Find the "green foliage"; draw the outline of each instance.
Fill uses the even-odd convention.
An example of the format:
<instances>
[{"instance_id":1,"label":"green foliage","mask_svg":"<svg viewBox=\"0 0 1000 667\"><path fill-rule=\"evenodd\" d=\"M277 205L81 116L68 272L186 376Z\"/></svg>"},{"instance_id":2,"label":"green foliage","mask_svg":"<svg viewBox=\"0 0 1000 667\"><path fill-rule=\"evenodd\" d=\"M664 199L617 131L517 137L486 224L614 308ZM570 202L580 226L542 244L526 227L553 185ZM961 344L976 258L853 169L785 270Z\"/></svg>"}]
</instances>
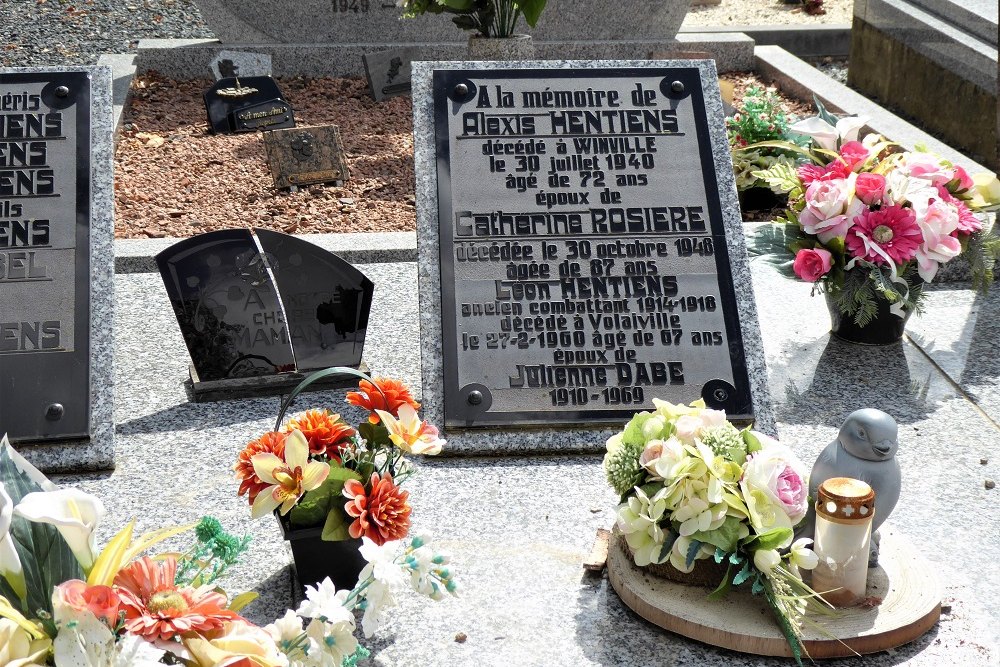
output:
<instances>
[{"instance_id":1,"label":"green foliage","mask_svg":"<svg viewBox=\"0 0 1000 667\"><path fill-rule=\"evenodd\" d=\"M852 318L857 325L863 327L869 325L878 313L880 301L886 301L891 304L901 302L904 310L921 312L922 284L912 264L904 267L899 277L905 281L908 288L904 294L902 286L892 280L887 268L859 259L854 268L843 273L843 285L831 285L836 306L842 314Z\"/></svg>"},{"instance_id":2,"label":"green foliage","mask_svg":"<svg viewBox=\"0 0 1000 667\"><path fill-rule=\"evenodd\" d=\"M403 6L404 10L403 18L411 18L426 13L438 14L443 13L454 14L453 21L458 28L465 30L475 30L485 37L508 37L514 34L518 20L522 15L529 27L535 27L546 5L547 0L406 0Z\"/></svg>"},{"instance_id":3,"label":"green foliage","mask_svg":"<svg viewBox=\"0 0 1000 667\"><path fill-rule=\"evenodd\" d=\"M776 528L756 536L745 543L744 547L748 552L760 550L775 550L791 543L794 535L792 528Z\"/></svg>"},{"instance_id":4,"label":"green foliage","mask_svg":"<svg viewBox=\"0 0 1000 667\"><path fill-rule=\"evenodd\" d=\"M811 239L805 235L797 224L778 223L761 225L750 239L748 245L748 253L751 259L759 258L776 269L780 273L786 277L796 279L793 268L794 256L791 247L802 243L812 244Z\"/></svg>"},{"instance_id":5,"label":"green foliage","mask_svg":"<svg viewBox=\"0 0 1000 667\"><path fill-rule=\"evenodd\" d=\"M734 462L741 466L745 463L747 454L745 441L737 428L727 421L722 425L704 430L701 439L704 444L711 448L714 453Z\"/></svg>"},{"instance_id":6,"label":"green foliage","mask_svg":"<svg viewBox=\"0 0 1000 667\"><path fill-rule=\"evenodd\" d=\"M733 116L726 119L727 132L731 147L738 148L764 141L781 139L788 130L787 116L782 106L780 97L773 91L751 86L744 95L742 109Z\"/></svg>"},{"instance_id":7,"label":"green foliage","mask_svg":"<svg viewBox=\"0 0 1000 667\"><path fill-rule=\"evenodd\" d=\"M790 199L798 198L802 196L804 192L793 163L786 161L777 161L767 169L753 172L753 176L764 182L776 193L787 193Z\"/></svg>"},{"instance_id":8,"label":"green foliage","mask_svg":"<svg viewBox=\"0 0 1000 667\"><path fill-rule=\"evenodd\" d=\"M369 651L361 645L359 644L353 654L344 658L341 667L356 667L359 661L367 659L371 655Z\"/></svg>"},{"instance_id":9,"label":"green foliage","mask_svg":"<svg viewBox=\"0 0 1000 667\"><path fill-rule=\"evenodd\" d=\"M804 652L804 648L800 638L800 634L796 627L792 624L784 607L783 602L775 592L773 583L764 577L759 577L758 582L763 588L764 596L783 635L788 643L798 667L802 667L802 656Z\"/></svg>"},{"instance_id":10,"label":"green foliage","mask_svg":"<svg viewBox=\"0 0 1000 667\"><path fill-rule=\"evenodd\" d=\"M748 455L758 452L762 449L762 445L757 437L751 432L750 427L748 427L741 431L741 435L746 445L746 451Z\"/></svg>"},{"instance_id":11,"label":"green foliage","mask_svg":"<svg viewBox=\"0 0 1000 667\"><path fill-rule=\"evenodd\" d=\"M23 568L27 591L27 599L20 598L6 580L0 577L0 593L15 606L20 602L20 610L31 619L52 614L51 595L53 587L70 579L85 579L84 573L68 545L53 525L32 522L14 514L10 527L10 536ZM20 469L14 458L20 459L3 438L0 448L0 481L15 506L29 493L46 491L42 485Z\"/></svg>"},{"instance_id":12,"label":"green foliage","mask_svg":"<svg viewBox=\"0 0 1000 667\"><path fill-rule=\"evenodd\" d=\"M719 550L726 552L731 552L736 550L740 537L740 529L743 523L739 517L727 516L721 526L715 530L709 531L697 532L691 535L691 539L696 541L714 546Z\"/></svg>"},{"instance_id":13,"label":"green foliage","mask_svg":"<svg viewBox=\"0 0 1000 667\"><path fill-rule=\"evenodd\" d=\"M616 492L623 497L630 492L636 486L642 483L644 476L644 471L639 462L639 458L645 446L644 442L636 440L622 442L622 446L614 454L610 456L606 464L606 475L608 482Z\"/></svg>"},{"instance_id":14,"label":"green foliage","mask_svg":"<svg viewBox=\"0 0 1000 667\"><path fill-rule=\"evenodd\" d=\"M229 567L235 564L248 547L251 539L250 534L238 538L224 530L218 520L210 516L204 516L194 530L196 543L179 558L174 583L179 586L201 586L215 583Z\"/></svg>"},{"instance_id":15,"label":"green foliage","mask_svg":"<svg viewBox=\"0 0 1000 667\"><path fill-rule=\"evenodd\" d=\"M971 235L968 239L965 255L970 265L973 283L973 287L984 292L993 282L995 277L994 273L996 264L1000 257L1000 236L997 236L995 228L981 230Z\"/></svg>"}]
</instances>

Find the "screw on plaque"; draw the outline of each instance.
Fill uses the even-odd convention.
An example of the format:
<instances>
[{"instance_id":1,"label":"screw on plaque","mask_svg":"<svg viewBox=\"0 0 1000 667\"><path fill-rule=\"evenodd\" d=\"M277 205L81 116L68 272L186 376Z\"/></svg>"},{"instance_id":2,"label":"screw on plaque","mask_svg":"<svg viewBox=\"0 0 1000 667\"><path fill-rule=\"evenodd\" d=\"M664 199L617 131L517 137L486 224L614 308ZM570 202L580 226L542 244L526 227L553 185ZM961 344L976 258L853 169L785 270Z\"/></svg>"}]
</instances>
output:
<instances>
[{"instance_id":1,"label":"screw on plaque","mask_svg":"<svg viewBox=\"0 0 1000 667\"><path fill-rule=\"evenodd\" d=\"M729 396L728 392L723 389L719 388L714 391L713 395L716 400L720 402L726 402Z\"/></svg>"},{"instance_id":2,"label":"screw on plaque","mask_svg":"<svg viewBox=\"0 0 1000 667\"><path fill-rule=\"evenodd\" d=\"M475 390L470 392L467 398L467 401L469 404L474 406L482 404L484 398L482 392Z\"/></svg>"},{"instance_id":3,"label":"screw on plaque","mask_svg":"<svg viewBox=\"0 0 1000 667\"><path fill-rule=\"evenodd\" d=\"M679 94L684 92L685 88L684 84L680 81L673 81L670 87L673 92Z\"/></svg>"},{"instance_id":4,"label":"screw on plaque","mask_svg":"<svg viewBox=\"0 0 1000 667\"><path fill-rule=\"evenodd\" d=\"M60 98L66 98L69 94L69 88L65 86L58 86L54 92L56 96Z\"/></svg>"},{"instance_id":5,"label":"screw on plaque","mask_svg":"<svg viewBox=\"0 0 1000 667\"><path fill-rule=\"evenodd\" d=\"M54 403L47 406L45 416L48 421L58 421L64 416L65 410L62 404L58 403Z\"/></svg>"},{"instance_id":6,"label":"screw on plaque","mask_svg":"<svg viewBox=\"0 0 1000 667\"><path fill-rule=\"evenodd\" d=\"M468 94L469 90L468 85L464 83L460 83L454 87L454 93L456 97L464 97Z\"/></svg>"}]
</instances>

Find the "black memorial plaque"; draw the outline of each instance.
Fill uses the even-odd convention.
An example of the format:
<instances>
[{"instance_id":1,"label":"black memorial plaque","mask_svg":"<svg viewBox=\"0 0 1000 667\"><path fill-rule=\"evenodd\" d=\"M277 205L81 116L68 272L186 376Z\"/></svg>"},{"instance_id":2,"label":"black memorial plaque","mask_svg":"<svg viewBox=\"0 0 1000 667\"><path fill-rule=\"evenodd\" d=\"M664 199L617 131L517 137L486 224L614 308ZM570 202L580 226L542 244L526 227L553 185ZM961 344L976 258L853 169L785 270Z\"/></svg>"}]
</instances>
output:
<instances>
[{"instance_id":1,"label":"black memorial plaque","mask_svg":"<svg viewBox=\"0 0 1000 667\"><path fill-rule=\"evenodd\" d=\"M240 127L241 120L237 115L245 112L247 108L263 105L267 108L258 109L253 113L266 113L272 110L271 102L287 106L291 124L280 127L294 127L294 120L291 107L284 99L274 79L270 77L221 78L203 94L209 126L212 132L218 134L255 131L258 127ZM283 114L278 116L268 115L255 119L249 117L243 120L255 120L280 118ZM275 128L276 124L267 127Z\"/></svg>"},{"instance_id":2,"label":"black memorial plaque","mask_svg":"<svg viewBox=\"0 0 1000 667\"><path fill-rule=\"evenodd\" d=\"M686 403L699 397L737 419L752 419L753 410L699 69L683 68L576 70L488 70L434 71L434 84L441 260L445 421L448 426L489 426L530 423L620 422L657 399Z\"/></svg>"},{"instance_id":3,"label":"black memorial plaque","mask_svg":"<svg viewBox=\"0 0 1000 667\"><path fill-rule=\"evenodd\" d=\"M90 304L91 82L85 72L0 74L0 432L6 431L13 441L82 438L90 435Z\"/></svg>"},{"instance_id":4,"label":"black memorial plaque","mask_svg":"<svg viewBox=\"0 0 1000 667\"><path fill-rule=\"evenodd\" d=\"M203 234L177 243L155 257L200 382L265 376L298 371L309 371L336 365L356 367L360 365L374 285L349 263L315 245L284 234L263 230L225 230Z\"/></svg>"},{"instance_id":5,"label":"black memorial plaque","mask_svg":"<svg viewBox=\"0 0 1000 667\"><path fill-rule=\"evenodd\" d=\"M232 112L232 124L237 132L249 132L259 130L274 130L296 127L292 107L280 97L260 103L238 108Z\"/></svg>"}]
</instances>

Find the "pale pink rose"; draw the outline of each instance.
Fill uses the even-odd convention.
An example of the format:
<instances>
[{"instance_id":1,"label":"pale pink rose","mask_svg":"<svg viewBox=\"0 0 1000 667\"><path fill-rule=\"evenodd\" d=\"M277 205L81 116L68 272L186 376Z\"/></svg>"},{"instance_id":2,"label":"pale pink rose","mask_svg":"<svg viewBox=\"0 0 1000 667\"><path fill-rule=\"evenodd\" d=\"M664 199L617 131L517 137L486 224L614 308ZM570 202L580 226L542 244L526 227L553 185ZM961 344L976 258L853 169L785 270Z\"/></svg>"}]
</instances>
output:
<instances>
[{"instance_id":1,"label":"pale pink rose","mask_svg":"<svg viewBox=\"0 0 1000 667\"><path fill-rule=\"evenodd\" d=\"M932 281L941 263L945 263L961 254L961 245L955 233L961 223L957 207L937 197L924 203L923 200L914 202L914 212L923 236L923 242L917 251L918 273L923 281L928 283Z\"/></svg>"},{"instance_id":2,"label":"pale pink rose","mask_svg":"<svg viewBox=\"0 0 1000 667\"><path fill-rule=\"evenodd\" d=\"M860 169L863 164L869 157L869 151L860 141L850 141L841 145L840 152L840 158L849 170L856 171Z\"/></svg>"},{"instance_id":3,"label":"pale pink rose","mask_svg":"<svg viewBox=\"0 0 1000 667\"><path fill-rule=\"evenodd\" d=\"M80 580L69 580L55 587L52 598L56 616L59 620L76 618L80 612L88 611L110 628L114 628L118 621L120 602L119 596L111 587L100 585L91 586Z\"/></svg>"},{"instance_id":4,"label":"pale pink rose","mask_svg":"<svg viewBox=\"0 0 1000 667\"><path fill-rule=\"evenodd\" d=\"M880 201L885 193L886 184L886 180L884 176L880 174L870 173L862 173L857 176L855 183L855 191L857 198L865 204L870 206Z\"/></svg>"},{"instance_id":5,"label":"pale pink rose","mask_svg":"<svg viewBox=\"0 0 1000 667\"><path fill-rule=\"evenodd\" d=\"M799 222L807 233L818 236L821 242L826 243L836 237L844 237L853 223L849 205L853 189L853 176L847 179L818 180L810 184L805 193L806 207L799 215Z\"/></svg>"},{"instance_id":6,"label":"pale pink rose","mask_svg":"<svg viewBox=\"0 0 1000 667\"><path fill-rule=\"evenodd\" d=\"M816 249L804 249L799 251L796 256L793 265L793 269L798 277L804 281L809 282L815 282L830 271L832 264L832 256L830 252L821 248Z\"/></svg>"},{"instance_id":7,"label":"pale pink rose","mask_svg":"<svg viewBox=\"0 0 1000 667\"><path fill-rule=\"evenodd\" d=\"M721 426L727 421L725 411L709 409L705 409L701 413L700 417L704 428L709 428Z\"/></svg>"},{"instance_id":8,"label":"pale pink rose","mask_svg":"<svg viewBox=\"0 0 1000 667\"><path fill-rule=\"evenodd\" d=\"M749 457L740 484L743 495L747 500L751 524L758 534L777 528L792 528L803 519L808 508L808 489L805 483L806 473L803 465L788 447L772 441L762 443L764 447Z\"/></svg>"},{"instance_id":9,"label":"pale pink rose","mask_svg":"<svg viewBox=\"0 0 1000 667\"><path fill-rule=\"evenodd\" d=\"M703 422L699 416L691 415L683 415L676 420L675 425L675 436L684 443L691 444L703 427Z\"/></svg>"},{"instance_id":10,"label":"pale pink rose","mask_svg":"<svg viewBox=\"0 0 1000 667\"><path fill-rule=\"evenodd\" d=\"M902 170L912 177L928 181L933 185L943 185L952 179L952 168L942 166L940 158L929 153L911 152L906 154L905 163Z\"/></svg>"},{"instance_id":11,"label":"pale pink rose","mask_svg":"<svg viewBox=\"0 0 1000 667\"><path fill-rule=\"evenodd\" d=\"M686 458L687 454L682 443L674 436L665 441L659 440L649 442L640 457L640 465L651 474L666 480L671 480L671 471L675 465Z\"/></svg>"}]
</instances>

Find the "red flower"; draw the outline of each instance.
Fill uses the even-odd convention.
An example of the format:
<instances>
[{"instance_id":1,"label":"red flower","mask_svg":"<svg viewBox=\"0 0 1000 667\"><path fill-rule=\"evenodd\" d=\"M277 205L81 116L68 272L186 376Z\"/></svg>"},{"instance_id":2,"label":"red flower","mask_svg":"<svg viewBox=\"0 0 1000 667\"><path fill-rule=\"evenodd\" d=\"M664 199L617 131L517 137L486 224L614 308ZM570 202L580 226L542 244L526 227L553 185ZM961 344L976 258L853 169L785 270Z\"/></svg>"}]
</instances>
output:
<instances>
[{"instance_id":1,"label":"red flower","mask_svg":"<svg viewBox=\"0 0 1000 667\"><path fill-rule=\"evenodd\" d=\"M406 385L397 379L376 377L373 384L366 380L361 380L359 384L360 391L347 393L346 398L348 403L370 411L369 422L376 424L380 421L374 411L378 409L388 412L394 416L398 416L398 410L401 405L408 404L415 410L419 410L420 404L414 399Z\"/></svg>"},{"instance_id":2,"label":"red flower","mask_svg":"<svg viewBox=\"0 0 1000 667\"><path fill-rule=\"evenodd\" d=\"M867 160L869 156L869 151L861 142L855 141L851 141L843 144L840 150L840 156L838 160L843 162L848 171L853 171Z\"/></svg>"},{"instance_id":3,"label":"red flower","mask_svg":"<svg viewBox=\"0 0 1000 667\"><path fill-rule=\"evenodd\" d=\"M228 620L243 620L239 615L225 608L227 601L225 596L208 589L178 588L174 585L177 563L175 557L166 557L160 562L146 556L133 562L118 573L114 583L121 601L120 609L125 612L125 631L138 635L149 641L168 640L192 631L202 633L220 628Z\"/></svg>"},{"instance_id":4,"label":"red flower","mask_svg":"<svg viewBox=\"0 0 1000 667\"><path fill-rule=\"evenodd\" d=\"M852 255L879 264L887 263L882 253L886 255L897 265L914 258L918 248L923 241L923 236L916 222L913 210L897 206L888 206L875 211L865 209L860 215L854 218L855 225L847 232L846 244Z\"/></svg>"},{"instance_id":5,"label":"red flower","mask_svg":"<svg viewBox=\"0 0 1000 667\"><path fill-rule=\"evenodd\" d=\"M388 471L382 479L378 473L373 473L369 482L370 490L366 492L365 486L356 480L349 480L344 484L343 495L351 500L344 506L347 514L356 519L349 527L349 535L355 539L366 536L380 546L388 541L402 539L409 532L411 508L408 502L408 492L401 490L394 482L391 475Z\"/></svg>"},{"instance_id":6,"label":"red flower","mask_svg":"<svg viewBox=\"0 0 1000 667\"><path fill-rule=\"evenodd\" d=\"M311 409L293 416L283 427L283 431L288 433L297 429L301 431L307 440L310 454L317 456L325 454L332 459L341 460L340 452L343 447L355 434L355 430L341 419L339 414L331 413L325 409Z\"/></svg>"},{"instance_id":7,"label":"red flower","mask_svg":"<svg viewBox=\"0 0 1000 667\"><path fill-rule=\"evenodd\" d=\"M284 444L287 434L275 432L267 432L257 440L252 441L239 453L237 462L233 468L236 473L236 479L241 482L238 493L239 497L249 492L248 501L252 505L258 493L270 485L261 481L254 470L252 459L254 455L264 453L272 453L280 458L284 458Z\"/></svg>"},{"instance_id":8,"label":"red flower","mask_svg":"<svg viewBox=\"0 0 1000 667\"><path fill-rule=\"evenodd\" d=\"M825 166L821 166L812 164L803 165L797 169L797 174L805 187L816 181L826 181L847 178L851 173L851 168L844 162L838 159Z\"/></svg>"}]
</instances>

